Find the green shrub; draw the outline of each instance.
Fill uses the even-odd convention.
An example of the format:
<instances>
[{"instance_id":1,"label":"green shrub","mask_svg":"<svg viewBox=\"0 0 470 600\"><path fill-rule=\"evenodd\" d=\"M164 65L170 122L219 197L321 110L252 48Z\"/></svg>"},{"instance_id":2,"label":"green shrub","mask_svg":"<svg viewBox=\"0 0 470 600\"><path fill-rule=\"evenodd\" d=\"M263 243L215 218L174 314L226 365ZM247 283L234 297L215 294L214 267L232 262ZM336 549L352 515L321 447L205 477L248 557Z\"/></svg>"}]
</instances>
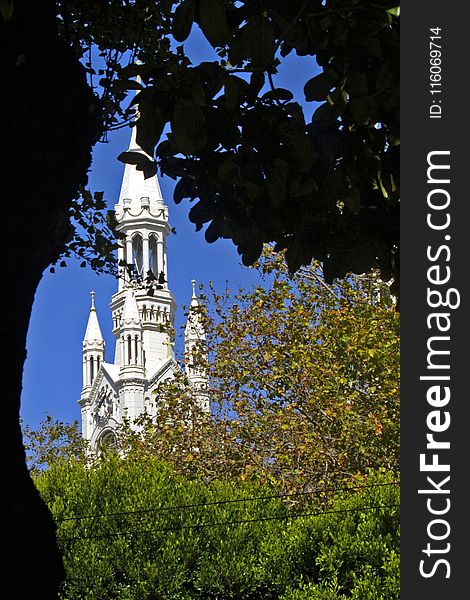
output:
<instances>
[{"instance_id":1,"label":"green shrub","mask_svg":"<svg viewBox=\"0 0 470 600\"><path fill-rule=\"evenodd\" d=\"M146 599L177 600L294 600L319 599L391 600L399 597L398 570L398 491L385 474L372 474L360 484L368 486L358 490L338 493L329 507L319 506L314 497L305 504L288 506L275 490L251 483L233 485L225 482L206 483L176 475L168 466L157 461L131 462L110 456L92 469L73 463L59 463L37 478L38 488L55 516L59 542L64 554L67 576L61 597L68 600Z\"/></svg>"}]
</instances>

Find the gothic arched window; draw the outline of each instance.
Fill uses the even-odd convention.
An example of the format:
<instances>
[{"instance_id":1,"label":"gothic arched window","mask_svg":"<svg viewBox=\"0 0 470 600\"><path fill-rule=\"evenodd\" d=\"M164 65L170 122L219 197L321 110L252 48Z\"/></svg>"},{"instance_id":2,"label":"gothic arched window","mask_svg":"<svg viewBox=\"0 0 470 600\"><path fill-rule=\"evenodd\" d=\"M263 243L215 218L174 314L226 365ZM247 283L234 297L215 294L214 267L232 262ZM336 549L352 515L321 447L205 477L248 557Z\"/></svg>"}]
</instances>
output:
<instances>
[{"instance_id":1,"label":"gothic arched window","mask_svg":"<svg viewBox=\"0 0 470 600\"><path fill-rule=\"evenodd\" d=\"M127 363L130 365L132 362L132 339L130 335L128 335L127 338L128 349L127 347L128 352Z\"/></svg>"},{"instance_id":2,"label":"gothic arched window","mask_svg":"<svg viewBox=\"0 0 470 600\"><path fill-rule=\"evenodd\" d=\"M132 239L132 259L133 265L136 270L136 274L141 277L143 276L143 247L142 238L140 234L136 234Z\"/></svg>"},{"instance_id":3,"label":"gothic arched window","mask_svg":"<svg viewBox=\"0 0 470 600\"><path fill-rule=\"evenodd\" d=\"M157 239L155 235L151 235L149 238L149 268L152 272L155 277L158 277L157 251Z\"/></svg>"},{"instance_id":4,"label":"gothic arched window","mask_svg":"<svg viewBox=\"0 0 470 600\"><path fill-rule=\"evenodd\" d=\"M97 448L100 452L113 451L117 451L117 439L115 433L110 429L105 429L98 438L97 443Z\"/></svg>"}]
</instances>

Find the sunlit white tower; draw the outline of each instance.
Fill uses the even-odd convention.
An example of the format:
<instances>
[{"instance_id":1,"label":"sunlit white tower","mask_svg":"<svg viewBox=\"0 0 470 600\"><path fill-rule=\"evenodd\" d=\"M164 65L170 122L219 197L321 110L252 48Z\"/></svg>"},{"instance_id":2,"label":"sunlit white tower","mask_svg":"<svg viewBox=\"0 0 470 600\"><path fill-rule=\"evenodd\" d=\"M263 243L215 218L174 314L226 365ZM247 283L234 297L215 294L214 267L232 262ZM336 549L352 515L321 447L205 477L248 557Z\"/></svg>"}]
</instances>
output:
<instances>
[{"instance_id":1,"label":"sunlit white tower","mask_svg":"<svg viewBox=\"0 0 470 600\"><path fill-rule=\"evenodd\" d=\"M171 230L168 220L168 209L164 202L157 177L144 179L143 173L134 166L126 164L119 199L115 206L116 228L121 240L118 252L119 271L117 292L113 295L110 303L115 341L114 362L105 362L105 346L97 316L93 292L90 314L83 344L83 386L79 403L82 414L82 434L94 451L103 443L112 443L116 427L126 419L132 422L151 404L152 393L160 382L174 375L179 366L174 357L174 324L176 303L168 284L167 237ZM200 391L200 401L205 410L209 410L205 372L186 365L187 376L194 388ZM204 335L194 309L189 315L185 335L185 353L196 344L196 337ZM143 152L136 144L134 127L129 151ZM193 284L192 308L198 303Z\"/></svg>"}]
</instances>

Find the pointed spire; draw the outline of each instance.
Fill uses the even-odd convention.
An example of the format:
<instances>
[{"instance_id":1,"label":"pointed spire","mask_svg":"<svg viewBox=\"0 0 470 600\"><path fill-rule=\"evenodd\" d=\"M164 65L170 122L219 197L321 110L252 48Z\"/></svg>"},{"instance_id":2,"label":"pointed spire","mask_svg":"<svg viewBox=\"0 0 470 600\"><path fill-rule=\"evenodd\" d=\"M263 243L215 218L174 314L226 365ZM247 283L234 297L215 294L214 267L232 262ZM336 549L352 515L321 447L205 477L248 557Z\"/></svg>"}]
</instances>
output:
<instances>
[{"instance_id":1,"label":"pointed spire","mask_svg":"<svg viewBox=\"0 0 470 600\"><path fill-rule=\"evenodd\" d=\"M196 283L195 279L191 279L192 291L192 295L187 322L185 328L185 339L186 343L192 340L203 340L206 338L199 311L193 309L199 308L199 301L196 292Z\"/></svg>"},{"instance_id":2,"label":"pointed spire","mask_svg":"<svg viewBox=\"0 0 470 600\"><path fill-rule=\"evenodd\" d=\"M193 278L191 282L192 286L192 298L184 334L185 364L185 371L189 381L193 387L196 401L204 412L210 412L210 404L207 391L208 381L205 364L207 363L207 358L206 336L199 308L199 303L196 292L196 282Z\"/></svg>"},{"instance_id":3,"label":"pointed spire","mask_svg":"<svg viewBox=\"0 0 470 600\"><path fill-rule=\"evenodd\" d=\"M146 154L142 149L137 143L136 138L137 129L136 125L133 125L131 130L131 134L128 151L136 151L146 155Z\"/></svg>"},{"instance_id":4,"label":"pointed spire","mask_svg":"<svg viewBox=\"0 0 470 600\"><path fill-rule=\"evenodd\" d=\"M124 204L124 200L130 201L139 202L141 198L148 198L163 204L163 198L158 180L156 176L145 179L142 171L138 171L135 165L126 164L123 177L119 198L119 204ZM135 124L132 128L128 152L138 152L146 156L148 156L137 143L136 136L136 128Z\"/></svg>"},{"instance_id":5,"label":"pointed spire","mask_svg":"<svg viewBox=\"0 0 470 600\"><path fill-rule=\"evenodd\" d=\"M199 306L198 297L197 299L196 290L196 280L194 279L191 280L192 288L192 293L191 306Z\"/></svg>"},{"instance_id":6,"label":"pointed spire","mask_svg":"<svg viewBox=\"0 0 470 600\"><path fill-rule=\"evenodd\" d=\"M103 338L100 327L94 303L94 298L95 294L94 291L91 291L91 304L90 313L84 338L83 342L88 342L97 341L102 342Z\"/></svg>"},{"instance_id":7,"label":"pointed spire","mask_svg":"<svg viewBox=\"0 0 470 600\"><path fill-rule=\"evenodd\" d=\"M140 325L140 317L136 300L134 293L133 287L130 285L128 285L123 310L122 321L124 326L127 324L131 324Z\"/></svg>"}]
</instances>

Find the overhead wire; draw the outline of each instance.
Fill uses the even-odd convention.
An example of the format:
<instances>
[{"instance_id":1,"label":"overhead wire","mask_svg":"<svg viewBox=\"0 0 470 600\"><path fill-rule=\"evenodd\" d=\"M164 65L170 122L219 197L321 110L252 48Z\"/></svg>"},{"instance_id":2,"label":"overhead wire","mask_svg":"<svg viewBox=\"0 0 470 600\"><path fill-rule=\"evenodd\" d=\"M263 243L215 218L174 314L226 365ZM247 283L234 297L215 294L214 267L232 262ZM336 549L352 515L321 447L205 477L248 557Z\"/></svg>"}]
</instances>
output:
<instances>
[{"instance_id":1,"label":"overhead wire","mask_svg":"<svg viewBox=\"0 0 470 600\"><path fill-rule=\"evenodd\" d=\"M261 517L254 519L247 519L231 521L199 523L160 528L148 530L129 530L112 533L108 533L93 535L65 537L57 538L59 543L76 541L79 540L104 539L116 537L121 537L129 535L137 535L163 533L188 529L196 529L208 527L230 526L244 524L277 520L290 520L305 517L320 516L328 514L360 512L387 508L398 508L399 504L381 504L377 505L358 507L347 509L337 509L318 511L306 513L296 513L279 516Z\"/></svg>"},{"instance_id":2,"label":"overhead wire","mask_svg":"<svg viewBox=\"0 0 470 600\"><path fill-rule=\"evenodd\" d=\"M274 499L278 499L314 495L324 493L348 491L355 491L373 488L399 485L399 481L392 482L362 485L344 487L324 488L318 488L308 491L276 494L253 497L234 498L223 500L218 500L206 502L163 506L164 507L145 508L126 511L116 511L105 513L97 513L89 515L79 515L71 517L55 518L56 523L89 519L95 519L128 515L144 514L202 507L267 500Z\"/></svg>"}]
</instances>

